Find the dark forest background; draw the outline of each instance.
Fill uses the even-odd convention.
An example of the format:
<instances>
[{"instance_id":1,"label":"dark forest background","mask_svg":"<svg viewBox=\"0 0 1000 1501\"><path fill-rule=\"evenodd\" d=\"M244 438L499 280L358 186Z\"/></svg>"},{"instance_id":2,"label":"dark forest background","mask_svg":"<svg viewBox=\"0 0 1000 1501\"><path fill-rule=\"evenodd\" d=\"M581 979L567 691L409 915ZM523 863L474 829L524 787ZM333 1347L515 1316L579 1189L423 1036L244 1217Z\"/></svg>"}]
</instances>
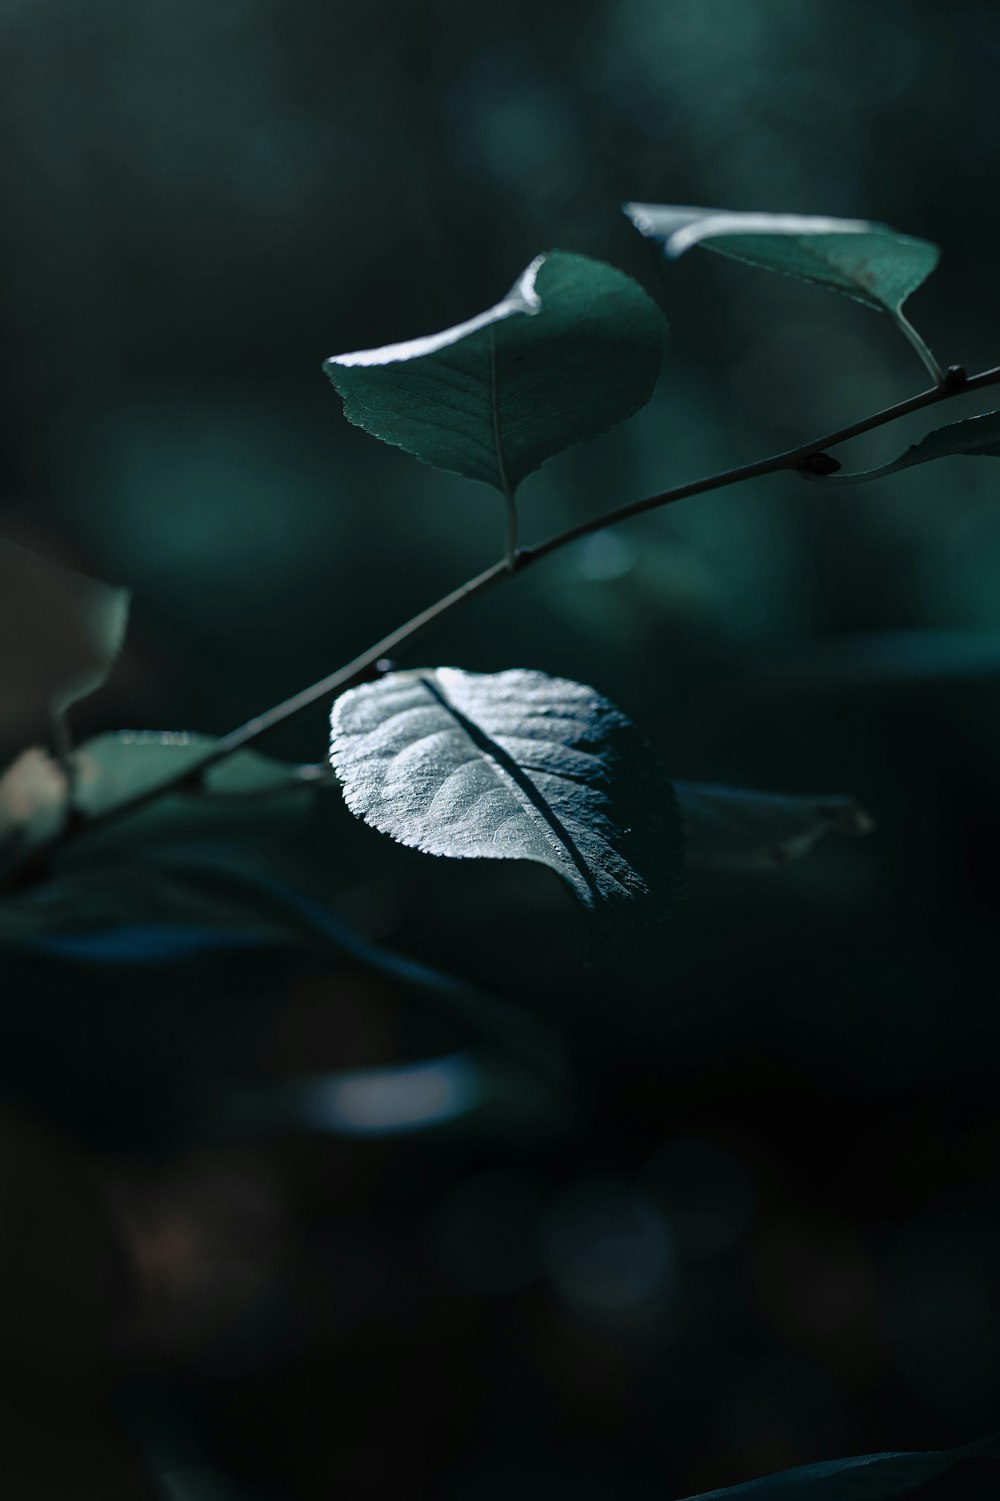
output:
<instances>
[{"instance_id":1,"label":"dark forest background","mask_svg":"<svg viewBox=\"0 0 1000 1501\"><path fill-rule=\"evenodd\" d=\"M281 952L107 967L5 960L0 1004L0 1427L19 1498L154 1495L185 1501L422 1497L443 1501L668 1499L819 1457L960 1443L998 1425L998 838L1000 834L1000 481L990 461L957 459L828 496L785 475L689 501L568 550L440 626L415 657L482 671L525 665L594 684L638 720L676 776L775 790L857 794L878 824L869 840L823 846L802 865L756 875L692 876L689 903L669 925L584 967L578 919L548 875L429 862L329 811L328 853L341 911L364 933L525 1006L563 1037L576 1081L573 1103L384 1141L347 1141L321 1129L216 1129L218 1101L324 1071L417 1058L461 1044L460 1028L416 1014L397 984L357 964ZM975 370L1000 360L996 306L999 11L985 4L775 0L577 0L571 5L241 0L0 0L2 535L135 592L127 647L108 685L73 714L79 735L125 726L222 731L336 666L499 554L504 518L491 491L419 465L349 426L319 366L326 355L434 331L492 304L540 249L570 249L623 266L659 300L672 327L664 377L635 422L548 464L521 494L525 541L637 495L788 446L924 388L926 375L887 321L842 299L705 254L667 266L618 211L625 199L869 217L940 243L944 261L908 311L942 359ZM854 468L891 456L935 424L918 415L845 451ZM273 739L272 752L314 762L326 751L320 709Z\"/></svg>"}]
</instances>

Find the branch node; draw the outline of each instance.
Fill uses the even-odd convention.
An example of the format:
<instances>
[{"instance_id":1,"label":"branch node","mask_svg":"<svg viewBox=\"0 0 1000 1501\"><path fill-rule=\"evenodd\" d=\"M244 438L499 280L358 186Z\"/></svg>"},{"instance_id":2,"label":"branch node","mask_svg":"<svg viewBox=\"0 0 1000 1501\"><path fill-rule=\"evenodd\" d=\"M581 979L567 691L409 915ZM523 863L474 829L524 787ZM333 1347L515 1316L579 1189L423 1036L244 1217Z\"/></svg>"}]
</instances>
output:
<instances>
[{"instance_id":1,"label":"branch node","mask_svg":"<svg viewBox=\"0 0 1000 1501\"><path fill-rule=\"evenodd\" d=\"M822 451L808 454L798 461L797 468L802 475L812 477L823 477L833 474L842 468L841 463L831 455Z\"/></svg>"},{"instance_id":2,"label":"branch node","mask_svg":"<svg viewBox=\"0 0 1000 1501\"><path fill-rule=\"evenodd\" d=\"M951 391L956 391L960 389L967 383L968 378L965 368L959 365L951 365L946 369L942 385L944 390Z\"/></svg>"}]
</instances>

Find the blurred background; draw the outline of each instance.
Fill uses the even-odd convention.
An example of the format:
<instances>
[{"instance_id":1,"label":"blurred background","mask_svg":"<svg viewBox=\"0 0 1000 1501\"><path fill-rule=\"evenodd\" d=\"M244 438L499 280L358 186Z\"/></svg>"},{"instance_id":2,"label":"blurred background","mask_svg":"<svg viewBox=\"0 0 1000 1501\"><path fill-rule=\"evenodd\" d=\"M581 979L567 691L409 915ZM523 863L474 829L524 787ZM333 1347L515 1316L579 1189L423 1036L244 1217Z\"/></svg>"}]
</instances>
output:
<instances>
[{"instance_id":1,"label":"blurred background","mask_svg":"<svg viewBox=\"0 0 1000 1501\"><path fill-rule=\"evenodd\" d=\"M755 874L692 874L688 904L668 926L584 965L582 928L547 872L455 867L391 845L329 802L321 836L339 921L534 1017L556 1086L478 1046L456 1005L432 1013L397 974L352 951L159 954L149 963L4 960L0 1040L0 1429L19 1498L161 1496L173 1501L311 1501L326 1497L634 1501L678 1497L814 1458L961 1443L998 1424L997 843L1000 825L1000 473L990 461L957 458L859 489L824 492L786 475L706 496L590 538L446 622L412 658L485 671L521 665L591 682L634 716L677 777L778 791L856 794L878 825L867 841L827 843L802 864ZM327 355L434 331L494 303L538 251L557 246L614 262L647 286L672 325L662 383L637 420L548 464L520 494L526 542L608 506L800 442L924 388L924 370L887 321L846 300L703 253L667 266L618 211L625 199L869 217L942 244L943 265L907 309L942 361L977 370L1000 360L995 307L998 10L926 0L577 0L571 5L239 0L0 0L2 536L135 592L128 644L108 686L73 712L77 734L143 726L221 732L329 671L500 553L504 517L492 491L424 467L349 426L319 367ZM851 468L888 459L938 422L918 415L839 451ZM325 755L323 706L266 746L305 762ZM355 1068L365 1089L331 1094L324 1075ZM986 394L949 405L948 420L995 406Z\"/></svg>"}]
</instances>

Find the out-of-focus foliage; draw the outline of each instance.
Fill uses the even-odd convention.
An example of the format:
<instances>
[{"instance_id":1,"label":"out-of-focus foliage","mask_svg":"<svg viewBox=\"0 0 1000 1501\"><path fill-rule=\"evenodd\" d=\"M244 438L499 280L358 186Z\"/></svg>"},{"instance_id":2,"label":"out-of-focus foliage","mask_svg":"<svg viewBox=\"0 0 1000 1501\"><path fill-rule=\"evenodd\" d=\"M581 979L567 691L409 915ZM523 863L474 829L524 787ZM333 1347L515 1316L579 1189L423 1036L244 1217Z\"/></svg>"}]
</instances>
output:
<instances>
[{"instance_id":1,"label":"out-of-focus foliage","mask_svg":"<svg viewBox=\"0 0 1000 1501\"><path fill-rule=\"evenodd\" d=\"M1 1176L3 1329L23 1331L3 1385L7 1489L71 1494L65 1470L103 1496L108 1379L155 1469L226 1474L236 1492L295 1501L331 1492L484 1501L531 1492L618 1501L694 1493L833 1455L957 1445L996 1426L998 940L1000 527L994 464L916 466L856 491L779 477L670 507L556 555L437 628L420 655L482 673L521 665L595 684L646 730L678 778L779 792L851 791L877 823L868 841L824 840L809 859L762 877L694 870L683 919L565 981L576 919L556 882L513 863L435 862L369 835L333 797L322 802L335 908L365 941L519 1004L567 1036L587 1098L560 1140L534 1129L492 1148L471 1131L348 1143L316 1132L209 1133L210 1107L242 1089L445 1055L464 1043L455 1008L426 1011L392 974L361 959L264 950L104 968L28 958L3 962ZM669 264L620 215L622 201L687 202L886 221L943 247L942 265L907 308L941 358L975 371L1000 359L991 318L1000 16L974 0L860 5L851 0L590 0L571 6L203 1L7 0L0 7L4 536L77 572L134 589L128 644L105 687L71 711L80 741L121 726L172 724L213 737L329 670L498 555L497 520L460 479L417 465L344 423L320 367L331 349L368 349L472 317L546 244L621 266L659 302L672 327L664 381L638 417L533 475L524 542L639 495L786 447L912 393L918 369L889 323L842 299L705 254ZM877 468L935 425L918 415L843 450L845 468ZM320 760L327 731L320 708L263 749L296 765ZM1 731L0 765L47 739L43 715L29 736ZM24 1117L55 1121L63 1137L42 1149ZM964 396L963 419L996 402Z\"/></svg>"},{"instance_id":2,"label":"out-of-focus foliage","mask_svg":"<svg viewBox=\"0 0 1000 1501\"><path fill-rule=\"evenodd\" d=\"M870 833L873 821L856 800L848 796L793 796L693 783L679 783L676 789L682 816L689 863L712 868L754 870L780 866L807 854L823 836L833 832L853 836Z\"/></svg>"},{"instance_id":3,"label":"out-of-focus foliage","mask_svg":"<svg viewBox=\"0 0 1000 1501\"><path fill-rule=\"evenodd\" d=\"M48 563L9 542L0 543L0 737L19 736L47 713L60 713L102 684L121 648L128 612L128 591L99 583Z\"/></svg>"}]
</instances>

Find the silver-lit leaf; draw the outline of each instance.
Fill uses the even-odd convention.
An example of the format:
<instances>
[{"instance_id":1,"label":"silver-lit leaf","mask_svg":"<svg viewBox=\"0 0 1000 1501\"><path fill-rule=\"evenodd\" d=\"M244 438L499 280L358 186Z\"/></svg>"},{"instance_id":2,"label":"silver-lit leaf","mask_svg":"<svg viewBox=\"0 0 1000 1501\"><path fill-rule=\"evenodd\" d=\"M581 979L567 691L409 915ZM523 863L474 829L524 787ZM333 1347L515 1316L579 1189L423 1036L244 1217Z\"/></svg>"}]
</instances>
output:
<instances>
[{"instance_id":1,"label":"silver-lit leaf","mask_svg":"<svg viewBox=\"0 0 1000 1501\"><path fill-rule=\"evenodd\" d=\"M682 836L674 791L654 753L626 716L591 687L524 669L483 675L441 668L392 673L344 694L333 707L331 758L351 811L396 840L429 853L459 858L520 859L544 863L563 879L599 926L621 917L633 921L663 918L678 904L683 876Z\"/></svg>"}]
</instances>

